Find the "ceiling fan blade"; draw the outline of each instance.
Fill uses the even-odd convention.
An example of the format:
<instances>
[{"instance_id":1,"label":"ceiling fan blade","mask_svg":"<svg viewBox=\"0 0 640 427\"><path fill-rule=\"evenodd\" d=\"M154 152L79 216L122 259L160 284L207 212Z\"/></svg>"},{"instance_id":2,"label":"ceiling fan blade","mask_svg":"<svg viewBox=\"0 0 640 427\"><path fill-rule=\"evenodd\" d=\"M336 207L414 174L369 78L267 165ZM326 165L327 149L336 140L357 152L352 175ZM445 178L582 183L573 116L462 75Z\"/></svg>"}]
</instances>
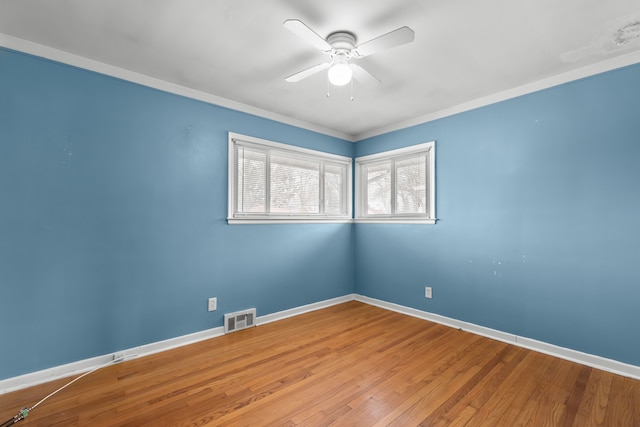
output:
<instances>
[{"instance_id":1,"label":"ceiling fan blade","mask_svg":"<svg viewBox=\"0 0 640 427\"><path fill-rule=\"evenodd\" d=\"M358 65L351 63L350 67L353 73L353 77L360 83L366 87L374 87L382 83L378 79L366 70Z\"/></svg>"},{"instance_id":2,"label":"ceiling fan blade","mask_svg":"<svg viewBox=\"0 0 640 427\"><path fill-rule=\"evenodd\" d=\"M364 57L380 51L405 44L413 41L415 36L414 31L410 28L405 26L368 41L356 47L354 54L358 57Z\"/></svg>"},{"instance_id":3,"label":"ceiling fan blade","mask_svg":"<svg viewBox=\"0 0 640 427\"><path fill-rule=\"evenodd\" d=\"M331 50L329 43L301 21L296 19L289 19L284 21L283 26L288 29L303 39L307 41L313 45L320 50L323 51Z\"/></svg>"},{"instance_id":4,"label":"ceiling fan blade","mask_svg":"<svg viewBox=\"0 0 640 427\"><path fill-rule=\"evenodd\" d=\"M288 82L297 82L301 80L319 72L326 69L330 67L330 63L323 63L311 67L294 74L284 79Z\"/></svg>"}]
</instances>

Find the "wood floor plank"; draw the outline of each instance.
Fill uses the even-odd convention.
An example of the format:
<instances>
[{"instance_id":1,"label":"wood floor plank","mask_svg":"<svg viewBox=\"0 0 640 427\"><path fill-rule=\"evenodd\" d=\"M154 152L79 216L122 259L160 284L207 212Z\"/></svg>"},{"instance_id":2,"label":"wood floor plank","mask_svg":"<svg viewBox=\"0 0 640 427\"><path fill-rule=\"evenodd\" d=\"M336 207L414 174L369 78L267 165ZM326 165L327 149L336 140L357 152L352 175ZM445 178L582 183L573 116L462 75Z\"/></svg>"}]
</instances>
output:
<instances>
[{"instance_id":1,"label":"wood floor plank","mask_svg":"<svg viewBox=\"0 0 640 427\"><path fill-rule=\"evenodd\" d=\"M509 346L508 348L515 357L509 357L511 354L504 354L497 364L487 366L482 376L467 384L456 393L455 400L451 399L447 404L442 406L427 417L421 424L432 426L447 426L461 422L472 415L477 423L479 418L477 408L483 408L499 387L504 387L506 381L517 368L521 366L523 360L529 352ZM515 400L516 396L526 396L526 393L520 393L512 397L515 399L506 408L518 407L520 403ZM507 399L503 399L499 401L505 403ZM499 412L496 408L495 413Z\"/></svg>"},{"instance_id":2,"label":"wood floor plank","mask_svg":"<svg viewBox=\"0 0 640 427\"><path fill-rule=\"evenodd\" d=\"M583 400L588 382L593 368L583 366L580 370L575 382L572 390L565 404L566 408L563 418L561 422L563 426L570 427L574 425L574 422L578 414L578 410Z\"/></svg>"},{"instance_id":3,"label":"wood floor plank","mask_svg":"<svg viewBox=\"0 0 640 427\"><path fill-rule=\"evenodd\" d=\"M584 426L588 425L595 426L602 426L604 422L604 417L610 391L612 377L601 371L594 369L591 373L589 380L586 387L585 392L577 412L573 425L576 426Z\"/></svg>"},{"instance_id":4,"label":"wood floor plank","mask_svg":"<svg viewBox=\"0 0 640 427\"><path fill-rule=\"evenodd\" d=\"M366 364L364 373L357 377L357 381L348 380L346 386L341 389L338 395L332 396L326 396L327 399L331 398L333 405L327 408L322 398L304 408L306 413L311 413L311 418L304 414L294 418L295 421L303 425L313 424L320 421L316 411L324 407L329 413L340 412L344 413L349 412L350 417L364 405L370 405L372 401L377 401L373 395L377 391L388 389L390 385L386 385L390 379L398 379L397 373L403 370L409 362L414 364L416 360L423 361L425 365L429 361L415 350L415 340L428 339L435 336L431 329L422 329L404 337L403 342L396 340L400 353L385 346L362 362ZM403 357L397 357L399 353Z\"/></svg>"},{"instance_id":5,"label":"wood floor plank","mask_svg":"<svg viewBox=\"0 0 640 427\"><path fill-rule=\"evenodd\" d=\"M527 414L531 415L537 406L533 407L528 404L544 394L544 381L523 381L523 378L544 378L545 374L553 363L553 358L543 355L532 353L522 349L526 355L508 377L509 386L506 399L501 399L502 404L501 411L496 411L490 415L491 418L505 424L514 425L523 425L523 419L527 419ZM508 401L508 405L503 404ZM506 381L502 386L506 385Z\"/></svg>"},{"instance_id":6,"label":"wood floor plank","mask_svg":"<svg viewBox=\"0 0 640 427\"><path fill-rule=\"evenodd\" d=\"M605 416L605 425L627 426L632 427L640 426L640 420L636 420L635 414L637 413L636 407L638 403L635 397L637 396L631 382L627 378L619 377L614 377L612 383L611 390Z\"/></svg>"},{"instance_id":7,"label":"wood floor plank","mask_svg":"<svg viewBox=\"0 0 640 427\"><path fill-rule=\"evenodd\" d=\"M495 356L492 352L482 351L483 344L493 345L497 342L483 340L478 338L467 346L462 347L419 377L419 381L402 393L403 402L377 425L392 425L401 426L413 424L417 425L425 416L439 407L463 384L471 379L481 368L477 365L478 355L483 355L486 361L490 363ZM502 352L507 345L499 343Z\"/></svg>"},{"instance_id":8,"label":"wood floor plank","mask_svg":"<svg viewBox=\"0 0 640 427\"><path fill-rule=\"evenodd\" d=\"M342 426L354 427L389 426L471 427L480 426L640 426L640 382L423 320L357 302L349 302L104 368L85 377L43 403L18 425L29 426ZM70 380L64 379L0 396L0 422L13 416L22 407L31 405Z\"/></svg>"}]
</instances>

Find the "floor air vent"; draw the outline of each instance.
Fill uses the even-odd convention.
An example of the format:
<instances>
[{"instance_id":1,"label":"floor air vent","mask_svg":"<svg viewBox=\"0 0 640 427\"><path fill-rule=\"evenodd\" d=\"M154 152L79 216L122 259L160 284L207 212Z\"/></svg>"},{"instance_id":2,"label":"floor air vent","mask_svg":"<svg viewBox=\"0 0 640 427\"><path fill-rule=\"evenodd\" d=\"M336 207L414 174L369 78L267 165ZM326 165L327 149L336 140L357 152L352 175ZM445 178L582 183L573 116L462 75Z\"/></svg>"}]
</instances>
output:
<instances>
[{"instance_id":1,"label":"floor air vent","mask_svg":"<svg viewBox=\"0 0 640 427\"><path fill-rule=\"evenodd\" d=\"M230 313L224 315L224 330L225 334L231 332L255 326L256 316L256 308Z\"/></svg>"}]
</instances>

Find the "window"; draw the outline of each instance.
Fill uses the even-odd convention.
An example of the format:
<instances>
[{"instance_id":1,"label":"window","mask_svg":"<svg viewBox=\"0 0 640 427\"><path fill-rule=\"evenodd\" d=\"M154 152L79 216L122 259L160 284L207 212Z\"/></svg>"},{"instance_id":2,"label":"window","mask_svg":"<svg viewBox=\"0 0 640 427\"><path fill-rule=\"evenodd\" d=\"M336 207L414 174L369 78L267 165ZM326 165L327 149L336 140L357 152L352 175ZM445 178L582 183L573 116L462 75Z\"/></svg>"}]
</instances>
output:
<instances>
[{"instance_id":1,"label":"window","mask_svg":"<svg viewBox=\"0 0 640 427\"><path fill-rule=\"evenodd\" d=\"M347 222L351 220L351 162L350 158L273 142L237 134L229 133L229 203L228 220L229 224L240 223L286 222Z\"/></svg>"},{"instance_id":2,"label":"window","mask_svg":"<svg viewBox=\"0 0 640 427\"><path fill-rule=\"evenodd\" d=\"M382 222L435 223L435 142L429 142L418 145L362 157L356 159L356 218L358 222Z\"/></svg>"}]
</instances>

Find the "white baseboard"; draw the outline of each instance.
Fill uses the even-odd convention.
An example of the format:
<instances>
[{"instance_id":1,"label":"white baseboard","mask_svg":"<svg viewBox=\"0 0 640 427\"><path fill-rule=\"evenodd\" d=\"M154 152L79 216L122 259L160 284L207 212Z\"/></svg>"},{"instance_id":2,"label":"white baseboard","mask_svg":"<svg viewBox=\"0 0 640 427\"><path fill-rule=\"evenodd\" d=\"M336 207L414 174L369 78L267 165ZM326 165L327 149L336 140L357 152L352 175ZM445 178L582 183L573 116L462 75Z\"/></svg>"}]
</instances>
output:
<instances>
[{"instance_id":1,"label":"white baseboard","mask_svg":"<svg viewBox=\"0 0 640 427\"><path fill-rule=\"evenodd\" d=\"M86 372L106 364L115 359L123 356L127 359L149 355L222 335L225 332L223 326L190 334L140 346L66 364L2 380L0 380L0 395L13 391L26 388L62 378L68 377Z\"/></svg>"},{"instance_id":2,"label":"white baseboard","mask_svg":"<svg viewBox=\"0 0 640 427\"><path fill-rule=\"evenodd\" d=\"M257 317L257 326L264 324L269 323L309 312L354 300L356 299L356 294L349 294L344 296L302 306L282 311L267 315Z\"/></svg>"},{"instance_id":3,"label":"white baseboard","mask_svg":"<svg viewBox=\"0 0 640 427\"><path fill-rule=\"evenodd\" d=\"M178 337L148 344L104 355L78 361L6 379L0 381L0 395L59 379L87 372L95 368L108 364L116 358L123 357L127 358L141 357L183 346L219 336L224 335L224 326L218 327ZM264 324L294 316L307 312L335 305L356 299L354 294L344 296L302 306L263 316L256 317L257 325Z\"/></svg>"},{"instance_id":4,"label":"white baseboard","mask_svg":"<svg viewBox=\"0 0 640 427\"><path fill-rule=\"evenodd\" d=\"M258 326L353 300L433 322L518 346L616 374L640 380L640 366L632 365L523 337L428 312L356 294L349 294L344 296L302 306L258 317L256 321ZM223 335L225 329L221 326L215 328L132 348L63 365L11 378L0 380L0 395L66 377L83 373L108 363L119 357L131 358L145 356L179 347Z\"/></svg>"},{"instance_id":5,"label":"white baseboard","mask_svg":"<svg viewBox=\"0 0 640 427\"><path fill-rule=\"evenodd\" d=\"M490 338L577 363L627 377L640 380L640 366L637 366L574 350L496 330L432 313L356 294L355 300L404 314L430 321Z\"/></svg>"}]
</instances>

